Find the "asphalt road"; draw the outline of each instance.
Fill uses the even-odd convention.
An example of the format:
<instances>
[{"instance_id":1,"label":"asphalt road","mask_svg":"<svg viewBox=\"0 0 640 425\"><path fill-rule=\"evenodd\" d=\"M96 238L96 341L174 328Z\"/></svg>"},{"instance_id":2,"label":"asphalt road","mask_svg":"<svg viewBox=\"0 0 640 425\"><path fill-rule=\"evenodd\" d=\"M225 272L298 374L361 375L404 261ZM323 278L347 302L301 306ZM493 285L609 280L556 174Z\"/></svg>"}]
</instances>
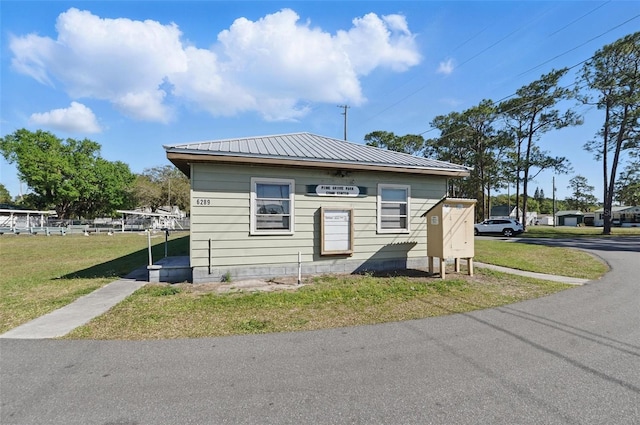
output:
<instances>
[{"instance_id":1,"label":"asphalt road","mask_svg":"<svg viewBox=\"0 0 640 425\"><path fill-rule=\"evenodd\" d=\"M131 342L113 341L0 340L0 424L155 424L609 424L640 424L640 237L592 240L556 241L552 243L588 249L608 262L613 270L600 280L544 298L478 312L390 324L312 332L208 339Z\"/></svg>"}]
</instances>

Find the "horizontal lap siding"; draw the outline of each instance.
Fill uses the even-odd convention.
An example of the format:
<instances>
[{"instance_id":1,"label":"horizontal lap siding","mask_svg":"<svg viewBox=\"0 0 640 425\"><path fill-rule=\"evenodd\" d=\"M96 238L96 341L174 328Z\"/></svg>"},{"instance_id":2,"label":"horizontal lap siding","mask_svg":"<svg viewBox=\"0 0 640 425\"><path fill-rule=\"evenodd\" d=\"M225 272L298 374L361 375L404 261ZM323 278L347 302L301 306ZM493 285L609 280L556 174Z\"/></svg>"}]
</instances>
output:
<instances>
[{"instance_id":1,"label":"horizontal lap siding","mask_svg":"<svg viewBox=\"0 0 640 425\"><path fill-rule=\"evenodd\" d=\"M298 251L303 255L303 261L335 261L346 258L365 261L375 255L377 259L394 258L404 255L410 257L424 256L426 252L426 224L422 214L444 196L445 178L385 173L353 172L346 179L334 177L330 171L267 167L193 164L191 215L191 265L195 267L206 267L209 263L209 244L211 244L211 263L215 267L288 263L297 261ZM295 183L295 209L294 213L295 231L293 235L250 235L250 194L252 177L264 178L293 179ZM411 186L411 232L407 234L376 234L377 217L376 204L378 183L391 184L407 184ZM354 208L354 252L352 256L320 256L320 210L321 206L330 207ZM355 198L306 196L306 186L317 184L355 185L367 187L367 196ZM196 205L195 199L205 199L211 202L209 206Z\"/></svg>"}]
</instances>

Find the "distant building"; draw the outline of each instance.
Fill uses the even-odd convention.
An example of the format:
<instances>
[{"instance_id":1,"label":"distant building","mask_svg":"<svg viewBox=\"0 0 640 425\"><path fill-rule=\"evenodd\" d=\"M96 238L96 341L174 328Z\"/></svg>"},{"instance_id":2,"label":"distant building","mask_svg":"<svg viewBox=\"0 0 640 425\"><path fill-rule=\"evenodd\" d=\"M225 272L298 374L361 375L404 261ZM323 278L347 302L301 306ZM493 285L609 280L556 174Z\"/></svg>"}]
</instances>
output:
<instances>
[{"instance_id":1,"label":"distant building","mask_svg":"<svg viewBox=\"0 0 640 425\"><path fill-rule=\"evenodd\" d=\"M612 226L629 227L640 227L640 206L614 206L612 209ZM600 227L604 226L604 209L601 208L595 211L594 226Z\"/></svg>"},{"instance_id":2,"label":"distant building","mask_svg":"<svg viewBox=\"0 0 640 425\"><path fill-rule=\"evenodd\" d=\"M56 215L56 211L22 210L11 207L6 209L0 209L0 234L7 233L33 233L46 228L47 224L47 217Z\"/></svg>"},{"instance_id":3,"label":"distant building","mask_svg":"<svg viewBox=\"0 0 640 425\"><path fill-rule=\"evenodd\" d=\"M523 213L521 209L515 207L511 207L507 205L501 205L492 207L490 213L490 219L517 219L521 222L523 222ZM528 211L525 224L527 225L531 225L535 224L537 217L537 212L533 211Z\"/></svg>"},{"instance_id":4,"label":"distant building","mask_svg":"<svg viewBox=\"0 0 640 425\"><path fill-rule=\"evenodd\" d=\"M556 219L556 226L570 226L575 227L583 224L584 220L584 213L578 210L573 210L569 211L557 211L555 215Z\"/></svg>"},{"instance_id":5,"label":"distant building","mask_svg":"<svg viewBox=\"0 0 640 425\"><path fill-rule=\"evenodd\" d=\"M517 216L522 217L522 210L515 207L511 207L507 205L501 205L499 206L495 206L491 208L490 213L490 219L501 219L516 218Z\"/></svg>"},{"instance_id":6,"label":"distant building","mask_svg":"<svg viewBox=\"0 0 640 425\"><path fill-rule=\"evenodd\" d=\"M536 220L535 225L540 225L553 226L554 224L554 217L551 215L539 215Z\"/></svg>"},{"instance_id":7,"label":"distant building","mask_svg":"<svg viewBox=\"0 0 640 425\"><path fill-rule=\"evenodd\" d=\"M585 213L584 214L584 220L583 222L585 226L594 226L595 217L595 213L593 212L587 212Z\"/></svg>"}]
</instances>

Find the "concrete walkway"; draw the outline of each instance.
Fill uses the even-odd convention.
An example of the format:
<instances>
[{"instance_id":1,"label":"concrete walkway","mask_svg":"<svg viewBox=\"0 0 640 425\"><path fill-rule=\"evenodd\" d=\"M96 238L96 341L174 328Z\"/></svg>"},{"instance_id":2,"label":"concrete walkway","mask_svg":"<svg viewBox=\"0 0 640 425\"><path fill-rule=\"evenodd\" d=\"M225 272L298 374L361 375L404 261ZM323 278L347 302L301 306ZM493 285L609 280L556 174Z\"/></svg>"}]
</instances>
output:
<instances>
[{"instance_id":1,"label":"concrete walkway","mask_svg":"<svg viewBox=\"0 0 640 425\"><path fill-rule=\"evenodd\" d=\"M91 293L80 298L68 305L24 324L17 327L1 335L0 338L11 339L44 339L62 337L74 329L87 323L92 319L99 316L148 283L145 276L147 268L136 271L124 278L113 282ZM493 265L474 262L474 266L482 268L488 268L502 272L576 285L582 285L589 280L516 270ZM233 282L234 289L261 288L268 285L268 283L257 280Z\"/></svg>"},{"instance_id":2,"label":"concrete walkway","mask_svg":"<svg viewBox=\"0 0 640 425\"><path fill-rule=\"evenodd\" d=\"M498 271L505 273L516 274L522 276L534 278L544 280L559 282L567 284L577 285L581 285L586 284L590 280L585 279L562 276L552 275L540 273L517 270L495 265L474 262L474 266L482 268L486 268Z\"/></svg>"},{"instance_id":3,"label":"concrete walkway","mask_svg":"<svg viewBox=\"0 0 640 425\"><path fill-rule=\"evenodd\" d=\"M110 283L95 291L80 298L68 305L17 327L1 335L0 338L23 339L43 339L60 337L65 335L74 329L87 323L92 319L104 313L149 282L128 277Z\"/></svg>"}]
</instances>

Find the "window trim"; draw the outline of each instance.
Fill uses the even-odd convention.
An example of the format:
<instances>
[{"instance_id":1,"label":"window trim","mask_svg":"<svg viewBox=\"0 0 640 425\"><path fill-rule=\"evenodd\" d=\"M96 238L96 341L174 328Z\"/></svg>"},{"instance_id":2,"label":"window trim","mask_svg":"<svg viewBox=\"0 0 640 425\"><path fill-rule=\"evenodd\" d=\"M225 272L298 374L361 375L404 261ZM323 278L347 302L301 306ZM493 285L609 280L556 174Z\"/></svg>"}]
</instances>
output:
<instances>
[{"instance_id":1,"label":"window trim","mask_svg":"<svg viewBox=\"0 0 640 425\"><path fill-rule=\"evenodd\" d=\"M295 231L295 206L294 202L295 198L295 180L291 179L252 177L251 180L250 205L250 235L293 235ZM290 223L290 228L283 230L273 230L275 229L263 230L257 229L257 208L256 204L257 198L257 184L272 184L289 185L289 201L290 209L289 213Z\"/></svg>"},{"instance_id":2,"label":"window trim","mask_svg":"<svg viewBox=\"0 0 640 425\"><path fill-rule=\"evenodd\" d=\"M382 234L403 234L410 233L411 229L411 185L391 184L378 184L377 205L377 233ZM406 190L406 197L407 215L406 228L394 229L382 229L382 195L383 189L399 189Z\"/></svg>"}]
</instances>

